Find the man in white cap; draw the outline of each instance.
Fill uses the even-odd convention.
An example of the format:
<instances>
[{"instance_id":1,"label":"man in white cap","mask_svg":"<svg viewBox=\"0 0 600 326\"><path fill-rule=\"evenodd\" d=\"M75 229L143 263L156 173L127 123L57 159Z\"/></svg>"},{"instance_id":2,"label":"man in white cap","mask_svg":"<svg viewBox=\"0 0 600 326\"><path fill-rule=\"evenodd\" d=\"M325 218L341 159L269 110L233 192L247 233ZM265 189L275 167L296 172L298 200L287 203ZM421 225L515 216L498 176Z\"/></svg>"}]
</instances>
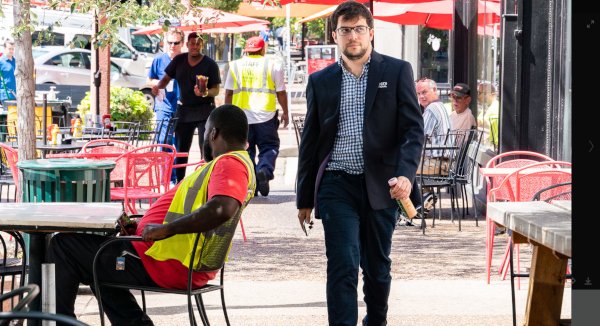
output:
<instances>
[{"instance_id":1,"label":"man in white cap","mask_svg":"<svg viewBox=\"0 0 600 326\"><path fill-rule=\"evenodd\" d=\"M248 152L255 165L257 181L257 191L263 196L267 196L269 192L269 181L274 178L275 163L279 152L280 142L278 131L279 124L283 123L285 128L288 124L288 105L284 79L284 72L281 61L264 57L266 50L264 39L259 36L249 38L246 42L244 50L246 57L230 62L225 84L225 103L235 105L243 109L248 119L249 127L248 141L249 145ZM282 108L281 122L278 118L277 101ZM257 147L258 149L258 161L255 160Z\"/></svg>"}]
</instances>

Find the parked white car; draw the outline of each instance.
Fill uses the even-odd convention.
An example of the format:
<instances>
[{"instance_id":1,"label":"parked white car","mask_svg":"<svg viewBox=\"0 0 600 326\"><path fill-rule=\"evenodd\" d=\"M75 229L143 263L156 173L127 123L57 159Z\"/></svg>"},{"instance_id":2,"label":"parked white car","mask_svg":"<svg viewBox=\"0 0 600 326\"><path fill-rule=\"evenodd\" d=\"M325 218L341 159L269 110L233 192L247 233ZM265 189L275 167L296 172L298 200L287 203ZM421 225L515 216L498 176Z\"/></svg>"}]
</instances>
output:
<instances>
[{"instance_id":1,"label":"parked white car","mask_svg":"<svg viewBox=\"0 0 600 326\"><path fill-rule=\"evenodd\" d=\"M56 46L49 46L47 47L34 47L32 51L35 67L35 76L36 84L72 85L85 86L91 84L91 51L83 49L73 49ZM147 78L143 76L133 75L111 60L110 79L111 86L115 86L126 87L142 91L153 108L155 99L151 93L151 88L147 83Z\"/></svg>"}]
</instances>

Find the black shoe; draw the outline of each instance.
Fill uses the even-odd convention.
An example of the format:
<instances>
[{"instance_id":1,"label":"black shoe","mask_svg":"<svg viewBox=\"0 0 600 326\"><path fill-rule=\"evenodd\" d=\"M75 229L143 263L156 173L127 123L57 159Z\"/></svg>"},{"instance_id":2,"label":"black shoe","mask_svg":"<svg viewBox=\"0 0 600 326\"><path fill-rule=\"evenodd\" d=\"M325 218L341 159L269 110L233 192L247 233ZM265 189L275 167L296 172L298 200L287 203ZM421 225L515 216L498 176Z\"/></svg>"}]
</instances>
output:
<instances>
[{"instance_id":1,"label":"black shoe","mask_svg":"<svg viewBox=\"0 0 600 326\"><path fill-rule=\"evenodd\" d=\"M416 226L414 222L413 224L413 219L408 218L405 214L403 210L399 210L399 217L397 222L397 226ZM417 218L419 217L419 213L417 213L417 216L414 217Z\"/></svg>"},{"instance_id":2,"label":"black shoe","mask_svg":"<svg viewBox=\"0 0 600 326\"><path fill-rule=\"evenodd\" d=\"M417 216L415 217L419 217L422 216L422 218L427 218L428 214L429 214L429 210L423 209L423 213L421 216L421 206L419 205L415 207L416 212L417 210Z\"/></svg>"},{"instance_id":3,"label":"black shoe","mask_svg":"<svg viewBox=\"0 0 600 326\"><path fill-rule=\"evenodd\" d=\"M269 192L269 181L267 177L265 172L261 170L256 173L257 181L257 191L263 196L267 196Z\"/></svg>"},{"instance_id":4,"label":"black shoe","mask_svg":"<svg viewBox=\"0 0 600 326\"><path fill-rule=\"evenodd\" d=\"M397 224L398 228L400 226L410 227L417 226L411 221L413 220L406 218L402 217L398 220Z\"/></svg>"}]
</instances>

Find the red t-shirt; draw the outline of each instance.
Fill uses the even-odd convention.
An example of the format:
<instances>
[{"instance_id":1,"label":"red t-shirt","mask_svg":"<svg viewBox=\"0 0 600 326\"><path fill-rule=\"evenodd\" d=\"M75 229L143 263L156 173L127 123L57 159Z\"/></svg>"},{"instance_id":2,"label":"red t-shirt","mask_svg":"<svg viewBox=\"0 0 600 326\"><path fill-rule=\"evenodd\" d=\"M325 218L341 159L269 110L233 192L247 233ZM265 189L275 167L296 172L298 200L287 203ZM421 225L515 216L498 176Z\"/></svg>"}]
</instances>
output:
<instances>
[{"instance_id":1,"label":"red t-shirt","mask_svg":"<svg viewBox=\"0 0 600 326\"><path fill-rule=\"evenodd\" d=\"M208 199L218 195L223 195L231 197L243 203L247 195L248 173L244 164L234 157L228 156L220 159L214 166L208 186ZM187 280L188 268L176 260L172 259L164 261L158 261L149 256L145 255L145 251L151 247L154 242L149 242L135 241L133 244L143 263L144 267L154 282L161 287L166 288L184 289L187 288ZM145 225L151 223L162 224L179 185L177 185L162 196L152 205L144 215L136 231L136 235L141 235ZM195 287L200 287L216 277L217 271L213 272L196 272L193 276L193 283Z\"/></svg>"}]
</instances>

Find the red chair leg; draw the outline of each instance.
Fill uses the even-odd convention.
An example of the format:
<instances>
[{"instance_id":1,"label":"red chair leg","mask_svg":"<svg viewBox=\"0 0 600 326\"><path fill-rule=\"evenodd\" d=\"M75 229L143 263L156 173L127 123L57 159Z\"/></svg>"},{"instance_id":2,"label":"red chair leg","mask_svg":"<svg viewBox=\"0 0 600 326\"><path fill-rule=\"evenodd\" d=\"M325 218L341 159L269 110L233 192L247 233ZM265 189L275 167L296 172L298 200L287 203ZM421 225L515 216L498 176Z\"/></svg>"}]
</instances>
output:
<instances>
[{"instance_id":1,"label":"red chair leg","mask_svg":"<svg viewBox=\"0 0 600 326\"><path fill-rule=\"evenodd\" d=\"M491 266L493 252L493 248L495 228L495 224L491 219L487 218L487 225L486 258L486 278L487 284L490 284Z\"/></svg>"},{"instance_id":2,"label":"red chair leg","mask_svg":"<svg viewBox=\"0 0 600 326\"><path fill-rule=\"evenodd\" d=\"M242 220L242 219L241 215L239 221L243 237L245 243L247 240L246 236L245 231Z\"/></svg>"}]
</instances>

